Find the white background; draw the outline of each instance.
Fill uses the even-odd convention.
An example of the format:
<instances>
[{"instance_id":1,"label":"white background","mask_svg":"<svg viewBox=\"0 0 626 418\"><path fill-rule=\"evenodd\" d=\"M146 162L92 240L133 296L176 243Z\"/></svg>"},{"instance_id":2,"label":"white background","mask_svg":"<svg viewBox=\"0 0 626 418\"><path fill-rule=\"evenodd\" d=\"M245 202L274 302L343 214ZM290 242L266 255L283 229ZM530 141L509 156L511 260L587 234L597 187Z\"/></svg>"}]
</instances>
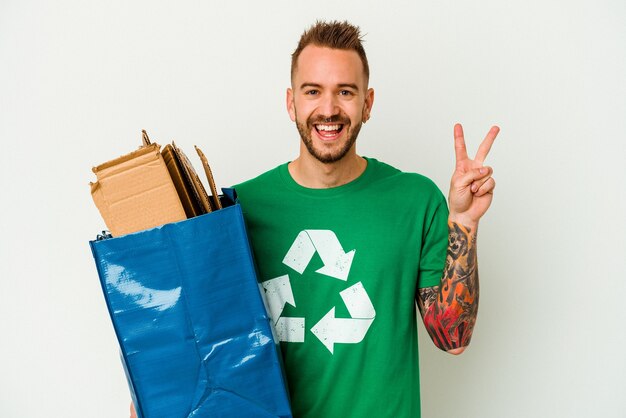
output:
<instances>
[{"instance_id":1,"label":"white background","mask_svg":"<svg viewBox=\"0 0 626 418\"><path fill-rule=\"evenodd\" d=\"M481 307L472 345L460 358L438 352L422 332L421 343L423 417L626 417L625 286L626 3L622 0L417 1L269 2L55 1L0 1L0 189L2 196L0 227L0 417L125 417L130 400L88 242L105 227L90 197L91 167L137 148L143 128L161 145L174 140L190 155L195 143L207 153L219 186L229 186L295 157L300 139L285 110L284 95L289 82L289 58L303 29L318 19L347 19L363 28L376 96L372 117L358 139L360 153L430 177L446 192L454 161L452 126L462 121L471 154L493 123L503 128L487 162L495 168L496 200L480 227Z\"/></svg>"}]
</instances>

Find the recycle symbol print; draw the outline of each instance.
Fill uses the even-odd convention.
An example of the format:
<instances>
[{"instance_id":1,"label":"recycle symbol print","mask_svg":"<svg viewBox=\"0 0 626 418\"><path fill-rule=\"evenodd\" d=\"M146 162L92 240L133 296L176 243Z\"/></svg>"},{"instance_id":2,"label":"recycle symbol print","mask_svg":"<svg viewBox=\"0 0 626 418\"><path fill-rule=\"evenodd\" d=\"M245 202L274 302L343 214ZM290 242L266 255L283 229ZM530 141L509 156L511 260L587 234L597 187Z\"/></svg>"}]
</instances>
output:
<instances>
[{"instance_id":1,"label":"recycle symbol print","mask_svg":"<svg viewBox=\"0 0 626 418\"><path fill-rule=\"evenodd\" d=\"M355 344L362 341L375 318L376 312L362 283L358 282L339 293L350 315L350 318L336 318L334 306L311 328L311 332L317 337L332 354L334 350L334 343ZM343 281L347 280L356 249L345 253L333 230L304 230L299 233L282 262L300 274L304 272L315 253L319 254L324 266L315 271L325 276ZM283 275L261 283L269 311L278 339L285 342L304 342L305 332L305 317L282 317L281 315L286 304L296 307L290 280L288 275Z\"/></svg>"}]
</instances>

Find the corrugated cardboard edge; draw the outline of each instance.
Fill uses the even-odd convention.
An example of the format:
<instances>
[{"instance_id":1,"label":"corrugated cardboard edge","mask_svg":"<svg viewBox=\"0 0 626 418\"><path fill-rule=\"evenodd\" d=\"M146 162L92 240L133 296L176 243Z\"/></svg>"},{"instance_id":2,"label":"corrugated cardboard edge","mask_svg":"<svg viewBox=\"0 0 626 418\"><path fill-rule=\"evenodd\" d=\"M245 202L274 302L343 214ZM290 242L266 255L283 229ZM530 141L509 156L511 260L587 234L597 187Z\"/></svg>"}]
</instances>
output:
<instances>
[{"instance_id":1,"label":"corrugated cardboard edge","mask_svg":"<svg viewBox=\"0 0 626 418\"><path fill-rule=\"evenodd\" d=\"M203 210L201 205L197 198L197 192L193 189L193 185L188 180L181 163L172 145L166 144L161 153L165 162L184 208L188 218L191 218L205 213Z\"/></svg>"},{"instance_id":2,"label":"corrugated cardboard edge","mask_svg":"<svg viewBox=\"0 0 626 418\"><path fill-rule=\"evenodd\" d=\"M192 188L197 195L198 200L207 214L213 211L212 210L208 195L196 171L184 152L172 142L172 145L180 161L188 180L189 180L193 187Z\"/></svg>"},{"instance_id":3,"label":"corrugated cardboard edge","mask_svg":"<svg viewBox=\"0 0 626 418\"><path fill-rule=\"evenodd\" d=\"M133 160L142 155L153 152L160 155L160 145L153 143L147 146L143 146L132 152L128 154L119 157L113 160L108 161L97 166L92 168L92 170L96 175L99 179L105 176L112 174L108 169L119 167L124 163Z\"/></svg>"},{"instance_id":4,"label":"corrugated cardboard edge","mask_svg":"<svg viewBox=\"0 0 626 418\"><path fill-rule=\"evenodd\" d=\"M196 151L200 158L203 165L212 194L212 197L216 210L223 208L220 201L212 172L208 163L208 161L204 154L199 147L195 146Z\"/></svg>"}]
</instances>

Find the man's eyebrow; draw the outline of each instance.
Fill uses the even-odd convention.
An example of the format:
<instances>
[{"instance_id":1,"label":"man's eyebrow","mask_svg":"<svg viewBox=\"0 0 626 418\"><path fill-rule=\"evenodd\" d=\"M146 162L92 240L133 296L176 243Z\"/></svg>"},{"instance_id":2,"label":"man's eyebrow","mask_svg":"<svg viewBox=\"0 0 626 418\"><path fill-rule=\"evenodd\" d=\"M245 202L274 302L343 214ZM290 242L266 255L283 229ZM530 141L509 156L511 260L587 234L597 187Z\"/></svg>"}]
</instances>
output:
<instances>
[{"instance_id":1,"label":"man's eyebrow","mask_svg":"<svg viewBox=\"0 0 626 418\"><path fill-rule=\"evenodd\" d=\"M337 86L340 88L349 88L358 91L359 89L357 85L358 84L350 83L341 83ZM316 83L307 82L300 84L300 89L303 89L311 87L316 88L321 88L321 85Z\"/></svg>"},{"instance_id":2,"label":"man's eyebrow","mask_svg":"<svg viewBox=\"0 0 626 418\"><path fill-rule=\"evenodd\" d=\"M338 85L340 86L338 87L343 88L350 88L356 91L360 90L359 89L357 85L352 83L343 83Z\"/></svg>"},{"instance_id":3,"label":"man's eyebrow","mask_svg":"<svg viewBox=\"0 0 626 418\"><path fill-rule=\"evenodd\" d=\"M320 88L321 86L321 85L314 83L305 82L300 85L300 89L308 88L309 87Z\"/></svg>"}]
</instances>

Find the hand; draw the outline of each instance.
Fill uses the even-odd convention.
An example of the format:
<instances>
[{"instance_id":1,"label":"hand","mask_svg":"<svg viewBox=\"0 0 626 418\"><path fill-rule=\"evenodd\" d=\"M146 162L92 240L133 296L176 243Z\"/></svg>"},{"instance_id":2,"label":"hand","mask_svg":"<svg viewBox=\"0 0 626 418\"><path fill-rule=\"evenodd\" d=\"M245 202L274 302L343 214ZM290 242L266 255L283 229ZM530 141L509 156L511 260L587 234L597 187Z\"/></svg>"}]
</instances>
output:
<instances>
[{"instance_id":1,"label":"hand","mask_svg":"<svg viewBox=\"0 0 626 418\"><path fill-rule=\"evenodd\" d=\"M475 228L480 220L491 204L496 181L492 177L493 170L489 167L482 166L499 131L499 127L493 126L487 134L480 146L473 160L468 157L462 128L461 124L455 124L454 130L456 165L451 181L449 200L450 220L470 228Z\"/></svg>"},{"instance_id":2,"label":"hand","mask_svg":"<svg viewBox=\"0 0 626 418\"><path fill-rule=\"evenodd\" d=\"M134 405L131 401L130 408L130 418L137 418L136 409L135 411Z\"/></svg>"}]
</instances>

